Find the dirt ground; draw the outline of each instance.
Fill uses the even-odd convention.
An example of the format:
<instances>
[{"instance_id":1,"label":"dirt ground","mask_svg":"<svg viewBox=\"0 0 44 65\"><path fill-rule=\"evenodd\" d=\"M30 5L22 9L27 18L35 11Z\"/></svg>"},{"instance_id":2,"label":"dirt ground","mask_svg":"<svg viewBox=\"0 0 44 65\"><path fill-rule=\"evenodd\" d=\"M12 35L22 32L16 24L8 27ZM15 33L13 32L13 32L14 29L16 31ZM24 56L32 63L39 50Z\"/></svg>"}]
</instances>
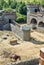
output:
<instances>
[{"instance_id":1,"label":"dirt ground","mask_svg":"<svg viewBox=\"0 0 44 65\"><path fill-rule=\"evenodd\" d=\"M7 31L0 31L0 65L4 65L9 62L11 62L10 55L8 54L8 56L6 52L4 54L4 51L8 51L7 52L11 54L17 54L21 56L21 60L24 60L32 58L38 58L40 53L40 50L43 46L44 48L44 34L33 31L31 32L31 36L30 41L23 41L16 37L15 34L11 33L13 32ZM19 40L16 42L20 43L17 45L12 45L10 44L10 40L13 40L11 39ZM4 37L5 37L5 38L4 39ZM5 39L6 38L8 39ZM7 57L6 58L6 56L7 56Z\"/></svg>"}]
</instances>

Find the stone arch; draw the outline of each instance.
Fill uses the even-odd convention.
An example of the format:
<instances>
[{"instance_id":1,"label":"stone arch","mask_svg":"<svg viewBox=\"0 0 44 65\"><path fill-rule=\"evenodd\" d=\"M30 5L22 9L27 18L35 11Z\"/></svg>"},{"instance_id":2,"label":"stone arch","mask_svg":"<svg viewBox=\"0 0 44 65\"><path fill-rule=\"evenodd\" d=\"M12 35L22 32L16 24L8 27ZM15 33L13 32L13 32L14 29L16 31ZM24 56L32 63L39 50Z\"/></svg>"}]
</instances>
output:
<instances>
[{"instance_id":1,"label":"stone arch","mask_svg":"<svg viewBox=\"0 0 44 65\"><path fill-rule=\"evenodd\" d=\"M43 21L39 22L38 26L40 27L44 27L44 23L42 22Z\"/></svg>"},{"instance_id":2,"label":"stone arch","mask_svg":"<svg viewBox=\"0 0 44 65\"><path fill-rule=\"evenodd\" d=\"M37 24L37 20L34 18L31 19L31 24Z\"/></svg>"}]
</instances>

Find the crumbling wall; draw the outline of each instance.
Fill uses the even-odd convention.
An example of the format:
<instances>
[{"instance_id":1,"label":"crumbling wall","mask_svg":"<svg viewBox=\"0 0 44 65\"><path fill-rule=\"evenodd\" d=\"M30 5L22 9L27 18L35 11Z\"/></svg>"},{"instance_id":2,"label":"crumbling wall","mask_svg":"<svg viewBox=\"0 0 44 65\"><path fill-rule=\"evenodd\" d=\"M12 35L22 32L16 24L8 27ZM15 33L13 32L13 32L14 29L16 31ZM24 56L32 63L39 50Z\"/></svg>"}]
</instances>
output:
<instances>
[{"instance_id":1,"label":"crumbling wall","mask_svg":"<svg viewBox=\"0 0 44 65\"><path fill-rule=\"evenodd\" d=\"M14 21L15 25L11 24L10 23L11 27L11 31L16 34L19 38L23 38L23 32L20 28L21 26L17 23Z\"/></svg>"},{"instance_id":2,"label":"crumbling wall","mask_svg":"<svg viewBox=\"0 0 44 65\"><path fill-rule=\"evenodd\" d=\"M11 28L12 32L14 32L19 38L23 40L28 41L30 40L30 28L27 24L27 26L21 26L16 22L14 20L14 24L16 25L11 24Z\"/></svg>"}]
</instances>

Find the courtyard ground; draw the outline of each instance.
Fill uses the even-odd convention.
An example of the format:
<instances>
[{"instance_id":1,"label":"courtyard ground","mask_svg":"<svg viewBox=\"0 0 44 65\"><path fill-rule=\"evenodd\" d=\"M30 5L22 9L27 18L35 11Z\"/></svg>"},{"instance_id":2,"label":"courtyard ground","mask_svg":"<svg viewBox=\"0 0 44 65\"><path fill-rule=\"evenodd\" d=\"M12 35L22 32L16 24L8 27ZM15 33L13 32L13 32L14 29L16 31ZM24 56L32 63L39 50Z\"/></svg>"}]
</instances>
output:
<instances>
[{"instance_id":1,"label":"courtyard ground","mask_svg":"<svg viewBox=\"0 0 44 65\"><path fill-rule=\"evenodd\" d=\"M8 52L8 53L13 54L17 54L21 56L21 60L24 60L34 58L39 58L40 50L40 48L44 47L44 34L36 32L37 31L32 31L31 33L31 37L29 41L25 41L21 40L15 36L16 35L9 31L0 31L0 65L4 65L9 62L11 62L10 56L6 54L6 52L5 53L4 55L4 51L9 51ZM14 39L16 40L17 39L19 44L18 45L14 45L14 46L10 44L10 40L11 40ZM6 38L8 39L4 39L4 37ZM4 56L7 55L7 57Z\"/></svg>"}]
</instances>

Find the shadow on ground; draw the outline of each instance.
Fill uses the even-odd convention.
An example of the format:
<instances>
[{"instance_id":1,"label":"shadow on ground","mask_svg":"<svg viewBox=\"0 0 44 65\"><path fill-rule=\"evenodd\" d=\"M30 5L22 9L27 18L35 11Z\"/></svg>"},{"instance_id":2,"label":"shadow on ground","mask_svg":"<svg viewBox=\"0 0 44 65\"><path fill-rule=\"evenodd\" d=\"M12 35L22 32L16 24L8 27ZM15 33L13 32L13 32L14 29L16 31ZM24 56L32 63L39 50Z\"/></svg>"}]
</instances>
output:
<instances>
[{"instance_id":1,"label":"shadow on ground","mask_svg":"<svg viewBox=\"0 0 44 65\"><path fill-rule=\"evenodd\" d=\"M10 45L15 46L15 45L19 45L21 43L15 43L11 44L10 42Z\"/></svg>"},{"instance_id":2,"label":"shadow on ground","mask_svg":"<svg viewBox=\"0 0 44 65\"><path fill-rule=\"evenodd\" d=\"M30 43L31 42L34 44L40 44L38 45L43 44L44 44L44 40L43 42L41 41L36 40L35 38L31 37L30 39Z\"/></svg>"}]
</instances>

